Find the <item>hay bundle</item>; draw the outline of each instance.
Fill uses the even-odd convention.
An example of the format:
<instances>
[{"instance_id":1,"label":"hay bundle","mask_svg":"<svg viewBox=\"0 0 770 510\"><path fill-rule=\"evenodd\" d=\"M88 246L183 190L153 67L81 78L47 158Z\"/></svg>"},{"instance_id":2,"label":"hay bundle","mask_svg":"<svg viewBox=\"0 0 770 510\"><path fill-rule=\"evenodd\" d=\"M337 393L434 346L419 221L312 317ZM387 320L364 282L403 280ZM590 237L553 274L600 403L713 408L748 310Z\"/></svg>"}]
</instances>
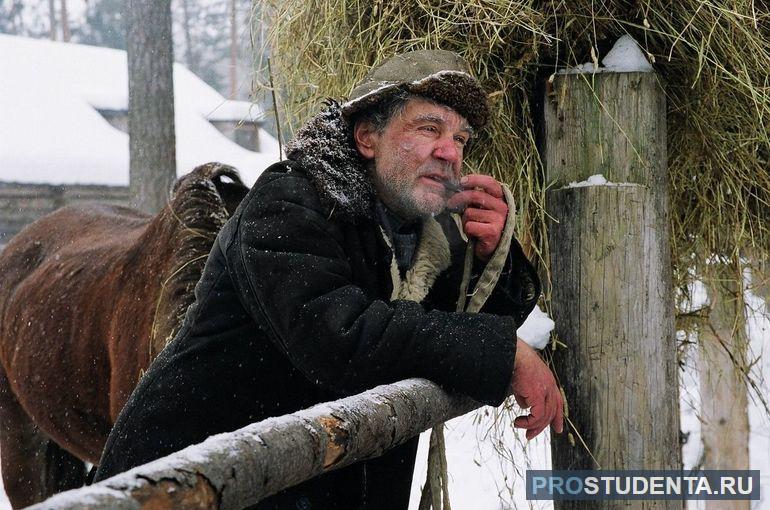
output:
<instances>
[{"instance_id":1,"label":"hay bundle","mask_svg":"<svg viewBox=\"0 0 770 510\"><path fill-rule=\"evenodd\" d=\"M543 81L557 68L599 59L620 35L628 33L638 41L663 78L668 96L669 162L674 263L679 286L709 267L704 262L715 253L735 255L751 248L753 257L765 258L769 249L770 141L766 124L770 121L770 15L766 4L751 0L718 1L684 0L675 3L668 0L595 2L588 0L542 2L486 0L449 1L421 0L360 2L345 0L286 0L271 6L273 70L282 97L283 126L296 126L316 110L324 97L344 97L371 66L397 52L422 48L440 48L456 51L471 63L493 101L495 114L486 138L468 162L470 168L483 170L512 185L519 203L526 206L519 216L519 228L533 237L535 254L543 254L543 196L546 183L536 148L533 108ZM687 268L699 267L695 274Z\"/></svg>"}]
</instances>

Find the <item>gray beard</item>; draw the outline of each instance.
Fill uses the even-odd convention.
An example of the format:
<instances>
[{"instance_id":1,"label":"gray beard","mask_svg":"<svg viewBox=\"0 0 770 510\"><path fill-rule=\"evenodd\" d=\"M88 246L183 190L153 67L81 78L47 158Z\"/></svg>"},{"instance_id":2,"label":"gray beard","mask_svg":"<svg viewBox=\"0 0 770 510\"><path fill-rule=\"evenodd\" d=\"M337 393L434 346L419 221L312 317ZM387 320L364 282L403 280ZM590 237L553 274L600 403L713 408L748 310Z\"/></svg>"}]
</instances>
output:
<instances>
[{"instance_id":1,"label":"gray beard","mask_svg":"<svg viewBox=\"0 0 770 510\"><path fill-rule=\"evenodd\" d=\"M369 173L380 201L401 218L408 221L423 219L436 215L444 211L446 204L446 199L442 206L438 209L430 204L422 204L415 199L412 186L412 182L390 178L384 178L376 172L373 162L369 168Z\"/></svg>"},{"instance_id":2,"label":"gray beard","mask_svg":"<svg viewBox=\"0 0 770 510\"><path fill-rule=\"evenodd\" d=\"M420 219L425 219L441 212L430 210L416 201L408 183L385 179L381 179L375 172L373 181L379 199L393 212L403 219L408 221Z\"/></svg>"}]
</instances>

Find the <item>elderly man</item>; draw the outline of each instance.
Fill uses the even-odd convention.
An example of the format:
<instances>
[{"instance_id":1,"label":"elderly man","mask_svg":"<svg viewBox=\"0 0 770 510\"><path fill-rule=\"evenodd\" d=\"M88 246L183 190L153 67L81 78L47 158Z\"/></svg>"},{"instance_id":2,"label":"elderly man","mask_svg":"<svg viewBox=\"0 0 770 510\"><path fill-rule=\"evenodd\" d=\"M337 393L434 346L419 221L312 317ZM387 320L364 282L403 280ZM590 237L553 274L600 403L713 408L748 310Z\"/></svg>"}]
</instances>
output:
<instances>
[{"instance_id":1,"label":"elderly man","mask_svg":"<svg viewBox=\"0 0 770 510\"><path fill-rule=\"evenodd\" d=\"M540 293L538 278L514 238L510 192L488 175L461 175L464 153L490 117L485 93L458 56L445 51L419 51L396 56L371 71L343 105L332 102L300 130L288 150L288 159L267 169L218 236L179 334L164 350L139 383L111 433L96 478L101 479L204 440L207 436L406 378L421 376L486 404L498 405L511 393L531 414L515 419L531 439L551 423L560 432L562 400L550 370L526 344L516 339L516 330L533 307ZM416 438L381 457L321 476L262 501L258 508L407 508L417 442Z\"/></svg>"}]
</instances>

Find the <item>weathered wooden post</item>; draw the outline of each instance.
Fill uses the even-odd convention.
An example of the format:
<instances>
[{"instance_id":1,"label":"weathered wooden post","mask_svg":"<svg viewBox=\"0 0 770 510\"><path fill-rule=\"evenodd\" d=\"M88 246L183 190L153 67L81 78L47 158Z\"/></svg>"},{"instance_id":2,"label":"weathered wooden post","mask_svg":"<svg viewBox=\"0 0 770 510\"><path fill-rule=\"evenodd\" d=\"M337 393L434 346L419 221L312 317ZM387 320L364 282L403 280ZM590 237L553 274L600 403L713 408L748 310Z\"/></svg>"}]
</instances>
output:
<instances>
[{"instance_id":1,"label":"weathered wooden post","mask_svg":"<svg viewBox=\"0 0 770 510\"><path fill-rule=\"evenodd\" d=\"M707 469L749 469L749 427L747 389L745 378L736 365L745 366L747 354L748 340L743 330L744 304L740 280L742 277L740 263L734 260L725 263L717 262L713 265L714 276L709 284L710 311L708 321L699 329L698 338L701 417L701 439L704 447L702 468ZM746 500L730 501L704 501L704 510L749 510L751 501Z\"/></svg>"},{"instance_id":2,"label":"weathered wooden post","mask_svg":"<svg viewBox=\"0 0 770 510\"><path fill-rule=\"evenodd\" d=\"M553 469L678 469L681 463L674 313L670 258L667 191L666 110L664 93L654 71L555 75L552 90L545 99L545 159L548 182L554 183L547 195L547 211L553 219L549 224L552 308L558 337L567 347L556 351L556 372L566 394L571 433L552 436ZM558 509L612 508L682 508L682 501L566 501L555 504ZM568 184L601 173L609 182L594 178L591 185L572 187Z\"/></svg>"}]
</instances>

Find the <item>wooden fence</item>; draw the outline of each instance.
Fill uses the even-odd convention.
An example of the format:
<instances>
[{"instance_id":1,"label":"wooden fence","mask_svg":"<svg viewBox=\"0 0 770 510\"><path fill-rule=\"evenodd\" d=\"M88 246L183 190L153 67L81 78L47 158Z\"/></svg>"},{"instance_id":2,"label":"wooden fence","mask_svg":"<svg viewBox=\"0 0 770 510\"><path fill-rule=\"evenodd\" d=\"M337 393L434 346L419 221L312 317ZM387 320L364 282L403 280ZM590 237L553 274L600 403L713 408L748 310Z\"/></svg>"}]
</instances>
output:
<instances>
[{"instance_id":1,"label":"wooden fence","mask_svg":"<svg viewBox=\"0 0 770 510\"><path fill-rule=\"evenodd\" d=\"M328 471L378 456L435 425L471 411L481 405L467 398L450 395L432 382L422 379L410 379L389 385L381 386L352 397L318 405L292 414L265 420L230 433L216 435L199 444L90 486L61 493L29 508L65 510L207 509L240 510L280 491Z\"/></svg>"}]
</instances>

